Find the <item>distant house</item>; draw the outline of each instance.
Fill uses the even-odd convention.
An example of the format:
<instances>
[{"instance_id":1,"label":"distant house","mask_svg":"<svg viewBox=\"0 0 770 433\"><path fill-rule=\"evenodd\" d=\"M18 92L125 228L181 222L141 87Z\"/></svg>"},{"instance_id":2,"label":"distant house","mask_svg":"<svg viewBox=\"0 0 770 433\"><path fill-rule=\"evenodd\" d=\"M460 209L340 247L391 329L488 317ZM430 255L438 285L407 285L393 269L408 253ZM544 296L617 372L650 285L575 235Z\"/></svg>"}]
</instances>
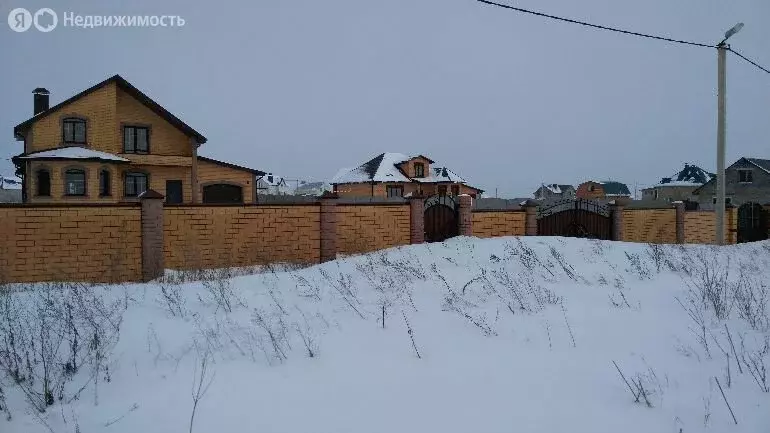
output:
<instances>
[{"instance_id":1,"label":"distant house","mask_svg":"<svg viewBox=\"0 0 770 433\"><path fill-rule=\"evenodd\" d=\"M399 153L382 153L354 168L346 168L339 171L331 181L333 191L342 196L399 197L411 194L430 195L449 195L456 196L462 194L467 194L475 198L484 191L467 184L465 180L454 172L423 155L409 156Z\"/></svg>"},{"instance_id":2,"label":"distant house","mask_svg":"<svg viewBox=\"0 0 770 433\"><path fill-rule=\"evenodd\" d=\"M725 169L726 203L739 206L748 203L755 203L761 205L770 203L770 159L764 159L743 157ZM698 202L701 208L713 207L716 203L716 178L712 178L707 182L693 191L694 199Z\"/></svg>"},{"instance_id":3,"label":"distant house","mask_svg":"<svg viewBox=\"0 0 770 433\"><path fill-rule=\"evenodd\" d=\"M318 196L322 195L326 191L332 191L332 186L325 182L313 182L299 181L299 186L295 189L294 193L295 195L312 196Z\"/></svg>"},{"instance_id":4,"label":"distant house","mask_svg":"<svg viewBox=\"0 0 770 433\"><path fill-rule=\"evenodd\" d=\"M576 190L572 185L562 184L542 184L533 194L536 200L565 199L574 199L576 196Z\"/></svg>"},{"instance_id":5,"label":"distant house","mask_svg":"<svg viewBox=\"0 0 770 433\"><path fill-rule=\"evenodd\" d=\"M602 199L631 198L631 194L626 184L614 181L595 181L592 180L581 183L576 190L576 197L583 199L591 199L595 200Z\"/></svg>"},{"instance_id":6,"label":"distant house","mask_svg":"<svg viewBox=\"0 0 770 433\"><path fill-rule=\"evenodd\" d=\"M259 194L270 195L284 195L291 194L291 189L285 179L272 173L268 173L257 180L257 189Z\"/></svg>"},{"instance_id":7,"label":"distant house","mask_svg":"<svg viewBox=\"0 0 770 433\"><path fill-rule=\"evenodd\" d=\"M22 180L15 176L6 176L0 175L0 190L22 190Z\"/></svg>"},{"instance_id":8,"label":"distant house","mask_svg":"<svg viewBox=\"0 0 770 433\"><path fill-rule=\"evenodd\" d=\"M0 203L18 203L22 202L22 180L14 176L6 176L0 175Z\"/></svg>"},{"instance_id":9,"label":"distant house","mask_svg":"<svg viewBox=\"0 0 770 433\"><path fill-rule=\"evenodd\" d=\"M683 200L691 200L696 189L702 186L714 177L714 174L710 173L695 165L685 164L684 168L680 171L669 177L665 177L657 184L647 188L642 189L642 200L652 200L669 202Z\"/></svg>"}]
</instances>

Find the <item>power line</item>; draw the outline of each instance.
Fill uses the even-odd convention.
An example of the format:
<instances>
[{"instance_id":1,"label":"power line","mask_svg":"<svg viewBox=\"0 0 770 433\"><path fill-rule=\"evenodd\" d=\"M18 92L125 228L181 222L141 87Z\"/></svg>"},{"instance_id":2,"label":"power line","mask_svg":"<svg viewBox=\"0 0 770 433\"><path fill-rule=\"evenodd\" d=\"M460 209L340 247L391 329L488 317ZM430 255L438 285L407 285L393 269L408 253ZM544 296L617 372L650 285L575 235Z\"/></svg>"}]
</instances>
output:
<instances>
[{"instance_id":1,"label":"power line","mask_svg":"<svg viewBox=\"0 0 770 433\"><path fill-rule=\"evenodd\" d=\"M770 70L767 69L761 66L755 62L743 55L739 52L730 48L727 49L732 52L742 59L746 61L761 70L769 74L770 74Z\"/></svg>"},{"instance_id":2,"label":"power line","mask_svg":"<svg viewBox=\"0 0 770 433\"><path fill-rule=\"evenodd\" d=\"M519 12L556 20L580 25L598 29L646 38L694 46L710 48L716 48L717 45L700 43L691 41L681 40L660 36L642 33L606 26L571 19L547 14L544 13L486 0L475 0L478 2Z\"/></svg>"}]
</instances>

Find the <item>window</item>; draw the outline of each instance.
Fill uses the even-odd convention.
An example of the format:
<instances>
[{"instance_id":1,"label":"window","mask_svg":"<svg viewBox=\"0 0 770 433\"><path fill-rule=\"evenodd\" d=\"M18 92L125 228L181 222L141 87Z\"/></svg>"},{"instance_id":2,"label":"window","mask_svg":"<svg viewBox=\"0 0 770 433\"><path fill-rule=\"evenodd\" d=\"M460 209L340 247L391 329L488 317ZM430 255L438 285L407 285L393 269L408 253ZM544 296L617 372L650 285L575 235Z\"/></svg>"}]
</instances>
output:
<instances>
[{"instance_id":1,"label":"window","mask_svg":"<svg viewBox=\"0 0 770 433\"><path fill-rule=\"evenodd\" d=\"M439 185L438 188L438 195L443 196L445 196L447 193L447 189L446 185Z\"/></svg>"},{"instance_id":2,"label":"window","mask_svg":"<svg viewBox=\"0 0 770 433\"><path fill-rule=\"evenodd\" d=\"M149 153L149 128L145 127L126 126L124 129L124 153Z\"/></svg>"},{"instance_id":3,"label":"window","mask_svg":"<svg viewBox=\"0 0 770 433\"><path fill-rule=\"evenodd\" d=\"M590 185L589 187L589 191L592 192L596 191L595 190L595 185Z\"/></svg>"},{"instance_id":4,"label":"window","mask_svg":"<svg viewBox=\"0 0 770 433\"><path fill-rule=\"evenodd\" d=\"M126 173L125 182L125 196L130 197L134 197L138 196L147 190L148 180L146 173Z\"/></svg>"},{"instance_id":5,"label":"window","mask_svg":"<svg viewBox=\"0 0 770 433\"><path fill-rule=\"evenodd\" d=\"M415 177L420 178L424 177L424 164L422 163L415 163L414 165L415 173Z\"/></svg>"},{"instance_id":6,"label":"window","mask_svg":"<svg viewBox=\"0 0 770 433\"><path fill-rule=\"evenodd\" d=\"M50 196L50 172L47 170L39 170L36 175L37 192L37 196Z\"/></svg>"},{"instance_id":7,"label":"window","mask_svg":"<svg viewBox=\"0 0 770 433\"><path fill-rule=\"evenodd\" d=\"M72 196L82 196L86 195L86 174L84 170L76 169L70 169L65 172L65 195Z\"/></svg>"},{"instance_id":8,"label":"window","mask_svg":"<svg viewBox=\"0 0 770 433\"><path fill-rule=\"evenodd\" d=\"M390 197L402 197L403 195L403 187L401 186L387 186L386 191L387 189L387 196Z\"/></svg>"},{"instance_id":9,"label":"window","mask_svg":"<svg viewBox=\"0 0 770 433\"><path fill-rule=\"evenodd\" d=\"M111 195L111 173L107 170L101 170L99 176L100 193L98 194L102 197L109 196Z\"/></svg>"},{"instance_id":10,"label":"window","mask_svg":"<svg viewBox=\"0 0 770 433\"><path fill-rule=\"evenodd\" d=\"M739 182L742 183L751 183L753 180L753 172L750 170L739 170L738 172L739 178Z\"/></svg>"},{"instance_id":11,"label":"window","mask_svg":"<svg viewBox=\"0 0 770 433\"><path fill-rule=\"evenodd\" d=\"M459 196L459 187L458 185L454 185L451 187L452 195L455 196Z\"/></svg>"},{"instance_id":12,"label":"window","mask_svg":"<svg viewBox=\"0 0 770 433\"><path fill-rule=\"evenodd\" d=\"M727 205L731 205L732 203L732 198L730 197L725 197L725 204ZM712 203L716 205L717 201L717 198L713 196Z\"/></svg>"},{"instance_id":13,"label":"window","mask_svg":"<svg viewBox=\"0 0 770 433\"><path fill-rule=\"evenodd\" d=\"M86 121L82 119L72 118L67 118L62 121L62 141L66 144L86 144Z\"/></svg>"}]
</instances>

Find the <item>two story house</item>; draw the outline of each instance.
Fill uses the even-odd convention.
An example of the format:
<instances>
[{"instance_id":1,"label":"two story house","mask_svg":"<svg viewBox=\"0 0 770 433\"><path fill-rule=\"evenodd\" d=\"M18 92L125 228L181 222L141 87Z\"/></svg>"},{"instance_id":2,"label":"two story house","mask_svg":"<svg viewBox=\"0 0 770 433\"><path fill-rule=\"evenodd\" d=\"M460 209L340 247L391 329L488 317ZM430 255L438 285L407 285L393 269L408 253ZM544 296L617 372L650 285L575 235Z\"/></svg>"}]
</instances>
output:
<instances>
[{"instance_id":1,"label":"two story house","mask_svg":"<svg viewBox=\"0 0 770 433\"><path fill-rule=\"evenodd\" d=\"M533 195L536 200L570 199L574 199L576 196L576 190L572 185L562 184L541 184L541 186L535 191Z\"/></svg>"},{"instance_id":2,"label":"two story house","mask_svg":"<svg viewBox=\"0 0 770 433\"><path fill-rule=\"evenodd\" d=\"M747 203L755 203L761 205L770 204L770 159L764 159L743 157L725 169L725 180L726 202L738 207ZM716 179L715 177L693 191L694 198L699 204L699 208L713 208L716 203Z\"/></svg>"},{"instance_id":3,"label":"two story house","mask_svg":"<svg viewBox=\"0 0 770 433\"><path fill-rule=\"evenodd\" d=\"M659 183L647 188L642 189L642 200L647 200L671 202L676 201L687 201L692 199L694 191L710 180L714 175L704 170L696 165L685 164L684 168L680 171L671 176L662 178Z\"/></svg>"},{"instance_id":4,"label":"two story house","mask_svg":"<svg viewBox=\"0 0 770 433\"><path fill-rule=\"evenodd\" d=\"M605 199L631 199L631 194L626 184L614 181L594 181L592 180L581 183L576 190L576 194L577 198L594 200Z\"/></svg>"},{"instance_id":5,"label":"two story house","mask_svg":"<svg viewBox=\"0 0 770 433\"><path fill-rule=\"evenodd\" d=\"M165 194L167 203L251 203L256 201L256 180L264 172L198 155L199 147L207 142L206 138L121 77L115 75L54 106L49 107L49 91L39 87L33 91L34 116L14 127L14 137L25 144L23 152L12 159L22 180L22 200L26 203L113 203L136 200L147 188Z\"/></svg>"},{"instance_id":6,"label":"two story house","mask_svg":"<svg viewBox=\"0 0 770 433\"><path fill-rule=\"evenodd\" d=\"M340 196L399 197L415 194L427 196L436 195L448 195L457 196L461 194L467 194L475 198L484 191L467 184L465 180L451 170L436 163L431 159L423 155L409 156L399 153L383 153L354 168L341 169L331 181L333 191Z\"/></svg>"}]
</instances>

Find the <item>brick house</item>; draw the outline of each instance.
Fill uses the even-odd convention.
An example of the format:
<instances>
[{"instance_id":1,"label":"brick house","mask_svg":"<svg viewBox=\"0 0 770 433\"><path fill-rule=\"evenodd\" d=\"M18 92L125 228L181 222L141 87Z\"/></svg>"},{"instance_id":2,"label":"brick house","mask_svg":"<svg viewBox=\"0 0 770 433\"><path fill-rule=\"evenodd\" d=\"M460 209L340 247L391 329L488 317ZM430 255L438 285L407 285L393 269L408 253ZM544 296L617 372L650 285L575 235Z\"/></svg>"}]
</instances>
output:
<instances>
[{"instance_id":1,"label":"brick house","mask_svg":"<svg viewBox=\"0 0 770 433\"><path fill-rule=\"evenodd\" d=\"M449 169L437 164L425 155L409 156L399 153L383 153L354 168L347 168L340 170L330 183L334 191L341 197L365 196L370 197L401 197L413 194L429 196L434 195L454 195L467 194L475 198L484 191L468 185L464 179Z\"/></svg>"},{"instance_id":2,"label":"brick house","mask_svg":"<svg viewBox=\"0 0 770 433\"><path fill-rule=\"evenodd\" d=\"M762 205L770 203L770 159L749 158L743 157L725 169L725 177L726 203L739 207L746 203L756 203ZM693 199L698 202L700 208L712 208L716 203L716 177L712 179L693 191Z\"/></svg>"},{"instance_id":3,"label":"brick house","mask_svg":"<svg viewBox=\"0 0 770 433\"><path fill-rule=\"evenodd\" d=\"M576 196L576 190L572 185L562 184L541 184L541 186L535 191L533 195L536 200L568 199L574 199Z\"/></svg>"},{"instance_id":4,"label":"brick house","mask_svg":"<svg viewBox=\"0 0 770 433\"><path fill-rule=\"evenodd\" d=\"M24 203L114 203L134 200L148 188L165 194L167 203L253 203L256 199L256 180L263 172L197 155L198 149L207 139L121 77L116 75L54 106L49 107L49 91L38 87L34 92L34 116L14 127L14 138L25 143L23 153L12 159L22 180L22 195Z\"/></svg>"},{"instance_id":5,"label":"brick house","mask_svg":"<svg viewBox=\"0 0 770 433\"><path fill-rule=\"evenodd\" d=\"M694 191L710 180L715 175L706 171L696 165L685 164L684 168L680 171L671 176L662 178L659 183L647 188L642 189L642 200L648 200L669 202L678 201L688 201L692 199Z\"/></svg>"},{"instance_id":6,"label":"brick house","mask_svg":"<svg viewBox=\"0 0 770 433\"><path fill-rule=\"evenodd\" d=\"M596 181L590 180L580 184L576 191L576 198L589 199L593 200L604 199L631 198L631 194L626 184L614 181Z\"/></svg>"}]
</instances>

